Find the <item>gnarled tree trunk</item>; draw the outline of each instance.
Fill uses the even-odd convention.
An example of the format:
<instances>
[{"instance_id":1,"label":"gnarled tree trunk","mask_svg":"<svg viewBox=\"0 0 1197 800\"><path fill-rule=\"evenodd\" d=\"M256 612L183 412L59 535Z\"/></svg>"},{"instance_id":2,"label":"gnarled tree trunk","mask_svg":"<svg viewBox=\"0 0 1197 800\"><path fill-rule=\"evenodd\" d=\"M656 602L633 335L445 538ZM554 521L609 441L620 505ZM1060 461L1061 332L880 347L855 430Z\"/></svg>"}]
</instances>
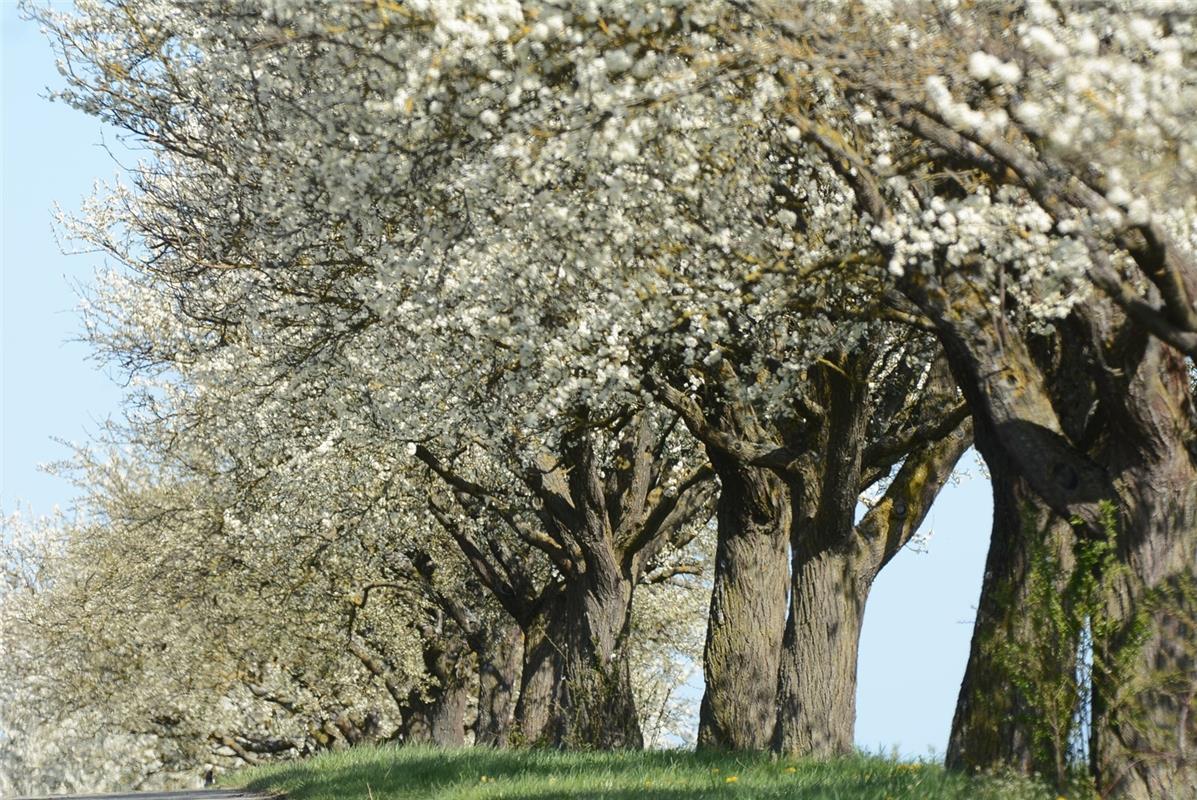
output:
<instances>
[{"instance_id":1,"label":"gnarled tree trunk","mask_svg":"<svg viewBox=\"0 0 1197 800\"><path fill-rule=\"evenodd\" d=\"M469 701L470 691L464 668L466 649L463 642L442 648L434 639L425 641L424 657L426 669L437 682L425 690L411 692L404 717L402 734L404 743L425 743L448 747L459 747L464 744L465 712Z\"/></svg>"},{"instance_id":2,"label":"gnarled tree trunk","mask_svg":"<svg viewBox=\"0 0 1197 800\"><path fill-rule=\"evenodd\" d=\"M850 753L853 748L857 662L860 633L868 587L862 580L851 554L839 543L832 547L795 546L789 620L786 626L778 692L779 713L775 741L775 748L784 754L819 757Z\"/></svg>"},{"instance_id":3,"label":"gnarled tree trunk","mask_svg":"<svg viewBox=\"0 0 1197 800\"><path fill-rule=\"evenodd\" d=\"M790 500L784 483L769 470L744 466L713 452L710 457L722 484L717 510L718 534L712 597L704 656L705 691L700 708L698 743L699 748L738 750L760 750L769 746L776 721L776 686L782 634L785 622L786 552L790 523Z\"/></svg>"},{"instance_id":4,"label":"gnarled tree trunk","mask_svg":"<svg viewBox=\"0 0 1197 800\"><path fill-rule=\"evenodd\" d=\"M507 747L513 722L523 648L523 635L518 626L512 622L492 623L479 633L480 641L477 653L478 675L477 716L474 727L476 746Z\"/></svg>"},{"instance_id":5,"label":"gnarled tree trunk","mask_svg":"<svg viewBox=\"0 0 1197 800\"><path fill-rule=\"evenodd\" d=\"M971 441L969 422L964 422L948 436L913 448L880 501L855 525L854 521L865 441L860 425L869 410L844 387L837 391L845 408L833 408L823 463L834 460L840 468L824 471L817 492L802 488L815 483L816 477L793 484L795 502L790 602L778 682L778 717L773 747L786 755L825 757L853 752L859 640L867 598L876 576L918 529L931 505Z\"/></svg>"},{"instance_id":6,"label":"gnarled tree trunk","mask_svg":"<svg viewBox=\"0 0 1197 800\"><path fill-rule=\"evenodd\" d=\"M409 705L409 713L404 725L404 742L411 744L433 744L444 747L461 747L464 743L465 713L469 699L469 688L464 683L452 684L444 691L438 690L429 697L413 697Z\"/></svg>"},{"instance_id":7,"label":"gnarled tree trunk","mask_svg":"<svg viewBox=\"0 0 1197 800\"><path fill-rule=\"evenodd\" d=\"M566 586L558 588L525 630L525 653L520 691L515 714L519 740L522 744L587 749L613 749L640 748L643 744L627 665L623 658L623 640L631 610L632 586L629 580L595 582L583 574Z\"/></svg>"},{"instance_id":8,"label":"gnarled tree trunk","mask_svg":"<svg viewBox=\"0 0 1197 800\"><path fill-rule=\"evenodd\" d=\"M633 586L632 581L602 569L587 572L594 579L576 581L567 588L562 638L566 644L561 699L560 727L557 738L559 744L570 748L640 749L643 743L624 647L630 617Z\"/></svg>"},{"instance_id":9,"label":"gnarled tree trunk","mask_svg":"<svg viewBox=\"0 0 1197 800\"><path fill-rule=\"evenodd\" d=\"M521 623L524 644L519 693L515 708L514 742L523 745L540 745L552 743L560 701L560 686L563 679L564 668L561 638L560 604L563 591L560 587L554 586L547 589L535 612Z\"/></svg>"},{"instance_id":10,"label":"gnarled tree trunk","mask_svg":"<svg viewBox=\"0 0 1197 800\"><path fill-rule=\"evenodd\" d=\"M1031 652L1048 647L1047 658L1056 658L1064 669L1074 669L1078 641L1050 642L1039 640L1029 604L1033 537L1042 537L1042 545L1066 570L1055 577L1059 583L1067 579L1073 539L1071 526L1052 512L1012 470L1012 466L987 435L978 434L978 443L989 469L993 495L992 533L969 657L954 716L946 758L947 767L971 772L1013 769L1022 773L1058 774L1060 747L1067 744L1068 730L1058 731L1055 752L1036 741L1035 727L1046 723L1023 695L1011 673L1011 657L1016 651Z\"/></svg>"},{"instance_id":11,"label":"gnarled tree trunk","mask_svg":"<svg viewBox=\"0 0 1197 800\"><path fill-rule=\"evenodd\" d=\"M1090 535L1099 535L1112 518L1118 530L1119 557L1127 572L1109 601L1112 618L1122 623L1126 633L1113 641L1109 661L1120 659L1134 665L1130 674L1094 686L1094 720L1091 753L1095 777L1106 796L1128 798L1186 797L1197 793L1197 761L1192 757L1194 662L1190 620L1197 618L1191 599L1155 606L1161 594L1182 595L1197 579L1197 475L1192 444L1196 430L1187 363L1178 353L1136 329L1102 303L1090 303L1073 312L1090 335L1081 366L1093 373L1099 401L1090 430L1100 429L1101 437L1066 435L1046 380L1018 332L1010 330L998 309L989 308L971 285L958 289L952 282L970 280L967 274L944 277L944 286L907 285L910 296L934 320L975 415L984 416L1017 473L1059 515L1082 522Z\"/></svg>"},{"instance_id":12,"label":"gnarled tree trunk","mask_svg":"<svg viewBox=\"0 0 1197 800\"><path fill-rule=\"evenodd\" d=\"M1112 464L1118 496L1119 557L1128 569L1113 582L1108 611L1121 627L1094 659L1112 664L1121 657L1129 662L1128 674L1095 675L1092 758L1100 789L1111 796L1131 798L1197 797L1197 550L1197 435L1188 365L1182 355L1153 339L1119 352L1122 373L1131 377L1123 393L1110 403L1113 422L1124 427L1125 435L1110 437L1104 458Z\"/></svg>"},{"instance_id":13,"label":"gnarled tree trunk","mask_svg":"<svg viewBox=\"0 0 1197 800\"><path fill-rule=\"evenodd\" d=\"M862 461L870 407L866 376L868 368L863 359L843 358L846 369L820 368L819 382L825 390L828 411L801 478L790 483L793 518L791 538L792 561L789 609L777 686L779 711L773 738L773 745L783 753L822 756L851 752L855 711L855 694L858 642L869 585L856 561L854 514L861 493Z\"/></svg>"}]
</instances>

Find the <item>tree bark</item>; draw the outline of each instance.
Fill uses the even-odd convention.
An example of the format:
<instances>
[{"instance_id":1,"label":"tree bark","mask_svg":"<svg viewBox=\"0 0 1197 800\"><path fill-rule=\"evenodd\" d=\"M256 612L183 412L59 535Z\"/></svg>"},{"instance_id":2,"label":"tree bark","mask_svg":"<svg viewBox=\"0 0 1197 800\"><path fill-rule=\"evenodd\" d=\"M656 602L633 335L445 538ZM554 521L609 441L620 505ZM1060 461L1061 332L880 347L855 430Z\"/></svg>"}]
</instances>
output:
<instances>
[{"instance_id":1,"label":"tree bark","mask_svg":"<svg viewBox=\"0 0 1197 800\"><path fill-rule=\"evenodd\" d=\"M475 744L480 746L503 747L508 745L513 722L523 647L523 635L518 626L510 622L495 622L478 634L482 640L477 652L478 674L477 718L474 725Z\"/></svg>"},{"instance_id":2,"label":"tree bark","mask_svg":"<svg viewBox=\"0 0 1197 800\"><path fill-rule=\"evenodd\" d=\"M785 753L819 757L851 752L855 713L855 689L859 636L871 575L866 578L856 563L854 517L861 490L862 463L870 406L867 382L868 366L864 358L848 356L840 360L846 369L820 368L816 374L828 410L805 470L789 485L792 508L790 604L777 683L779 712L773 736L774 747Z\"/></svg>"},{"instance_id":3,"label":"tree bark","mask_svg":"<svg viewBox=\"0 0 1197 800\"><path fill-rule=\"evenodd\" d=\"M528 619L521 622L524 645L519 692L515 708L514 731L514 743L533 746L551 744L553 735L554 721L559 712L560 688L564 673L563 650L558 641L561 623L550 618L558 615L562 589L554 586L547 590L537 609Z\"/></svg>"},{"instance_id":4,"label":"tree bark","mask_svg":"<svg viewBox=\"0 0 1197 800\"><path fill-rule=\"evenodd\" d=\"M778 694L779 713L774 747L785 755L823 757L850 753L853 748L857 662L859 638L868 586L862 583L850 552L835 547L817 548L805 546L794 550L790 613L785 633Z\"/></svg>"},{"instance_id":5,"label":"tree bark","mask_svg":"<svg viewBox=\"0 0 1197 800\"><path fill-rule=\"evenodd\" d=\"M791 520L790 500L785 481L777 473L784 465L759 460L784 449L770 423L759 419L745 396L740 377L728 359L719 360L698 398L652 375L648 381L661 400L679 416L702 446L721 485L716 505L717 539L712 592L704 654L705 689L700 708L697 744L700 749L757 750L768 747L776 719L776 677L785 616L786 550Z\"/></svg>"},{"instance_id":6,"label":"tree bark","mask_svg":"<svg viewBox=\"0 0 1197 800\"><path fill-rule=\"evenodd\" d=\"M631 609L632 589L631 581L619 580L596 584L584 574L557 590L525 629L525 654L519 699L516 706L516 726L521 744L579 749L626 749L644 746L622 646Z\"/></svg>"},{"instance_id":7,"label":"tree bark","mask_svg":"<svg viewBox=\"0 0 1197 800\"><path fill-rule=\"evenodd\" d=\"M758 750L769 747L776 721L776 697L777 675L786 610L786 550L791 514L789 495L782 481L769 470L745 466L713 451L710 458L722 484L717 509L718 533L712 597L704 656L705 691L700 708L698 746L703 749Z\"/></svg>"},{"instance_id":8,"label":"tree bark","mask_svg":"<svg viewBox=\"0 0 1197 800\"><path fill-rule=\"evenodd\" d=\"M980 433L977 441L989 469L993 495L993 517L991 538L968 663L961 687L946 754L946 766L971 772L1010 769L1026 774L1060 775L1059 748L1067 745L1068 730L1056 733L1064 737L1053 752L1036 741L1035 724L1044 724L1010 676L1009 655L1016 648L1028 653L1048 647L1065 668L1075 668L1076 642L1039 642L1028 605L1031 562L1031 537L1043 536L1043 544L1064 566L1070 563L1073 538L1071 526L1049 510L1017 475L990 436Z\"/></svg>"},{"instance_id":9,"label":"tree bark","mask_svg":"<svg viewBox=\"0 0 1197 800\"><path fill-rule=\"evenodd\" d=\"M1188 363L1179 353L1153 339L1136 348L1123 349L1119 365L1123 374L1131 376L1124 392L1110 403L1111 422L1125 433L1110 436L1104 457L1112 464L1118 493L1119 557L1128 569L1114 581L1109 598L1109 613L1120 625L1099 657L1112 664L1120 657L1130 661L1129 674L1096 675L1094 682L1094 718L1091 754L1100 789L1111 796L1128 798L1197 797L1197 716L1193 697L1197 694L1197 490L1197 436Z\"/></svg>"},{"instance_id":10,"label":"tree bark","mask_svg":"<svg viewBox=\"0 0 1197 800\"><path fill-rule=\"evenodd\" d=\"M410 744L432 744L444 747L459 747L464 745L464 733L465 713L469 698L469 688L463 684L450 685L445 691L438 691L432 698L414 697L409 706L409 715L405 723L404 742Z\"/></svg>"},{"instance_id":11,"label":"tree bark","mask_svg":"<svg viewBox=\"0 0 1197 800\"><path fill-rule=\"evenodd\" d=\"M913 447L881 500L859 522L854 524L865 439L862 425L870 412L865 401L839 386L819 464L836 463L840 467L824 471L817 494L805 488L815 481L814 475L791 486L795 501L790 603L778 680L778 718L774 741L775 749L790 756L825 757L853 752L859 640L867 598L876 576L915 533L970 442L970 423L966 421L945 438Z\"/></svg>"},{"instance_id":12,"label":"tree bark","mask_svg":"<svg viewBox=\"0 0 1197 800\"><path fill-rule=\"evenodd\" d=\"M566 647L564 678L562 685L562 710L558 743L568 748L587 749L640 749L644 745L631 685L629 667L625 659L624 642L630 617L633 588L632 581L609 574L590 581L575 581L567 590L565 628L562 632Z\"/></svg>"},{"instance_id":13,"label":"tree bark","mask_svg":"<svg viewBox=\"0 0 1197 800\"><path fill-rule=\"evenodd\" d=\"M975 415L983 416L1017 473L1060 516L1082 522L1091 535L1101 535L1113 516L1120 559L1127 572L1110 598L1110 613L1125 629L1111 644L1110 660L1130 661L1134 669L1103 687L1095 682L1092 763L1099 786L1107 796L1125 798L1185 797L1197 793L1197 763L1192 757L1194 662L1192 627L1197 611L1184 596L1197 578L1197 472L1194 465L1195 414L1187 364L1180 354L1115 315L1107 305L1094 301L1073 312L1090 339L1079 367L1093 374L1099 400L1083 440L1065 434L1044 375L1035 364L1021 335L1008 327L1000 309L989 308L968 282L968 274L954 273L939 287L908 284L907 293L935 323ZM1176 602L1155 607L1162 594L1176 595Z\"/></svg>"},{"instance_id":14,"label":"tree bark","mask_svg":"<svg viewBox=\"0 0 1197 800\"><path fill-rule=\"evenodd\" d=\"M403 739L407 744L424 743L447 747L459 747L464 745L465 715L470 693L463 668L466 651L464 646L444 648L429 640L425 645L425 667L436 681L435 685L422 692L413 692L410 696L403 725Z\"/></svg>"}]
</instances>

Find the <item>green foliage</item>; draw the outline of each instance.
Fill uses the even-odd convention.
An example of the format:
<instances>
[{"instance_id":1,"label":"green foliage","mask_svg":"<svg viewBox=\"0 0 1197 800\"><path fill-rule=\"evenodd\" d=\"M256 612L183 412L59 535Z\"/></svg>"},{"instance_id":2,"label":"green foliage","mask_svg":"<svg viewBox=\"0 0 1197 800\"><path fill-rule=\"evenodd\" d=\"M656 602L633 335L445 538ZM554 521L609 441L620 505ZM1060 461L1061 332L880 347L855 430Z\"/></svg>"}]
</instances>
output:
<instances>
[{"instance_id":1,"label":"green foliage","mask_svg":"<svg viewBox=\"0 0 1197 800\"><path fill-rule=\"evenodd\" d=\"M763 800L800 797L806 800L1054 800L1057 795L1041 785L1021 778L970 777L945 771L941 766L918 762L900 762L872 756L859 756L830 761L782 761L765 755L698 753L686 751L649 751L630 753L572 753L552 751L443 750L413 747L381 747L325 754L302 762L252 769L232 776L230 783L263 792L284 792L293 800L349 800L356 797L377 800L523 800L527 798L581 798L670 800L716 798Z\"/></svg>"},{"instance_id":2,"label":"green foliage","mask_svg":"<svg viewBox=\"0 0 1197 800\"><path fill-rule=\"evenodd\" d=\"M1178 771L1193 769L1196 757L1190 744L1197 735L1197 717L1194 706L1197 695L1197 580L1190 574L1175 575L1146 591L1123 624L1110 626L1105 652L1095 655L1094 663L1111 665L1104 674L1094 674L1094 728L1106 731L1117 740L1108 744L1132 755L1136 764L1163 763ZM1124 774L1116 771L1101 775L1103 785L1114 786L1122 780ZM1124 596L1115 599L1125 603Z\"/></svg>"},{"instance_id":3,"label":"green foliage","mask_svg":"<svg viewBox=\"0 0 1197 800\"><path fill-rule=\"evenodd\" d=\"M1096 532L1074 519L1071 553L1064 548L1050 523L1040 529L1029 514L1024 528L1028 543L1028 570L1024 606L1019 610L1020 622L1028 627L1026 635L996 642L996 660L1024 704L1021 721L1031 735L1034 766L1051 776L1056 790L1079 796L1092 793L1090 771L1091 731L1111 727L1151 729L1139 719L1135 699L1153 691L1192 698L1192 675L1145 674L1138 662L1157 620L1170 620L1191 633L1194 591L1190 582L1184 586L1164 585L1146 593L1142 602L1131 604L1127 587L1133 576L1118 554L1118 511L1112 502L1101 503L1102 527Z\"/></svg>"},{"instance_id":4,"label":"green foliage","mask_svg":"<svg viewBox=\"0 0 1197 800\"><path fill-rule=\"evenodd\" d=\"M1050 519L1039 525L1033 508L1024 509L1023 529L1027 544L1027 566L1025 594L1014 618L1023 629L1020 634L994 642L995 661L1020 699L1020 722L1030 737L1032 766L1050 775L1056 790L1085 795L1086 769L1091 688L1096 675L1104 679L1120 666L1107 663L1108 643L1116 626L1107 613L1106 596L1121 570L1116 551L1117 529L1115 508L1103 505L1104 522L1100 535L1078 534L1080 521L1073 521L1070 549L1060 526ZM1005 602L1018 601L1010 595Z\"/></svg>"}]
</instances>

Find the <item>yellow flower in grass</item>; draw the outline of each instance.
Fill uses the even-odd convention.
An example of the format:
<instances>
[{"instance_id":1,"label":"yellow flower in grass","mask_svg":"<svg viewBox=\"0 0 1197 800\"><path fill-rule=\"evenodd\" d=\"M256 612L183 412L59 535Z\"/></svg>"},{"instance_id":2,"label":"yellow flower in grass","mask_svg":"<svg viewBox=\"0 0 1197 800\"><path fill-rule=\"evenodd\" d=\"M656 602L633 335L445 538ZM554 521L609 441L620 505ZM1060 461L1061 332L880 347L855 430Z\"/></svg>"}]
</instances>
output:
<instances>
[{"instance_id":1,"label":"yellow flower in grass","mask_svg":"<svg viewBox=\"0 0 1197 800\"><path fill-rule=\"evenodd\" d=\"M731 775L725 778L725 783L729 784L734 783L738 781L738 776L734 775Z\"/></svg>"},{"instance_id":2,"label":"yellow flower in grass","mask_svg":"<svg viewBox=\"0 0 1197 800\"><path fill-rule=\"evenodd\" d=\"M797 770L795 766L787 766L783 771L789 774L794 774Z\"/></svg>"}]
</instances>

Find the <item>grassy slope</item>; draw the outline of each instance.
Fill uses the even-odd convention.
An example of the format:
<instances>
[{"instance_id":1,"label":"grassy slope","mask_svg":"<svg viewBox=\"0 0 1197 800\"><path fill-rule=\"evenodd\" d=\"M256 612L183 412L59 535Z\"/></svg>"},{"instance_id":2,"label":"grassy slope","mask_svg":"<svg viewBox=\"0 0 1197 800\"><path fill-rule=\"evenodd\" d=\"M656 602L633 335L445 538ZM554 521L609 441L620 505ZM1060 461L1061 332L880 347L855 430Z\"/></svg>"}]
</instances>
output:
<instances>
[{"instance_id":1,"label":"grassy slope","mask_svg":"<svg viewBox=\"0 0 1197 800\"><path fill-rule=\"evenodd\" d=\"M767 800L775 797L802 800L1054 800L1055 795L1023 782L969 779L928 764L902 763L874 757L858 757L827 763L780 761L764 756L699 754L677 751L633 753L564 753L548 751L442 750L412 747L408 748L361 748L296 762L248 770L229 777L228 783L261 791L285 792L293 800L544 800L559 798L598 800L725 798L729 800Z\"/></svg>"}]
</instances>

